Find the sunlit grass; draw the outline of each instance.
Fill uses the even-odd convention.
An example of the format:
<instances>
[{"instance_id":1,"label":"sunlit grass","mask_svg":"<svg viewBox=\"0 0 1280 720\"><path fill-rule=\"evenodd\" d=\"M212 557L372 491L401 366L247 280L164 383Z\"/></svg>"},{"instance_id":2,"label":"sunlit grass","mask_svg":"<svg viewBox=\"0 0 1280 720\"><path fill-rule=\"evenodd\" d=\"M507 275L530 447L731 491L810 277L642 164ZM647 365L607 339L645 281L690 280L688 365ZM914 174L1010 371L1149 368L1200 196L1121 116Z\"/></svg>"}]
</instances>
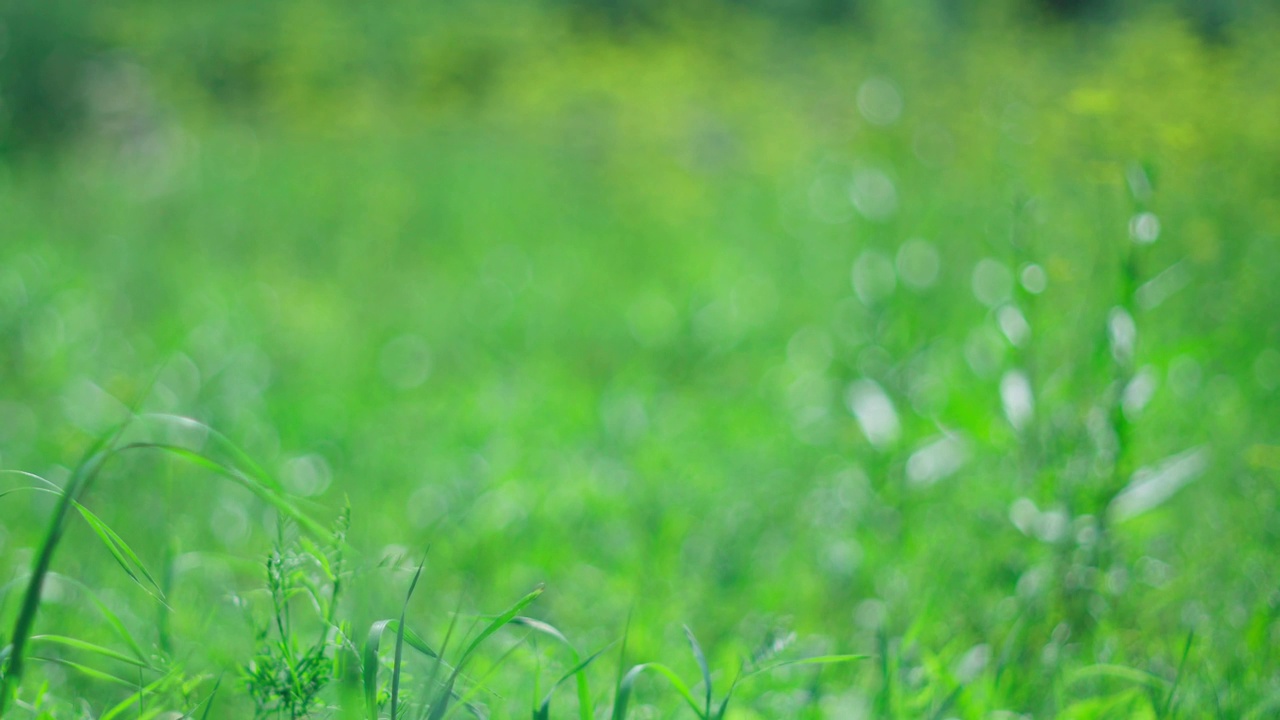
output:
<instances>
[{"instance_id":1,"label":"sunlit grass","mask_svg":"<svg viewBox=\"0 0 1280 720\"><path fill-rule=\"evenodd\" d=\"M261 71L261 105L222 106L172 53L188 40L163 7L103 27L126 48L96 79L145 78L156 102L127 105L130 134L109 123L60 153L13 163L0 177L0 467L0 503L5 717L69 717L82 698L97 715L309 716L713 718L1264 717L1277 706L1275 480L1280 469L1278 286L1280 215L1274 168L1280 100L1268 17L1216 45L1161 12L1086 32L983 20L964 30L887 16L877 33L796 35L755 19L730 18L718 31L567 35L495 28L448 43L384 47L420 84L345 81L363 49L340 46L343 8L325 5ZM494 62L481 92L445 82ZM329 528L346 496L352 515L336 546Z\"/></svg>"}]
</instances>

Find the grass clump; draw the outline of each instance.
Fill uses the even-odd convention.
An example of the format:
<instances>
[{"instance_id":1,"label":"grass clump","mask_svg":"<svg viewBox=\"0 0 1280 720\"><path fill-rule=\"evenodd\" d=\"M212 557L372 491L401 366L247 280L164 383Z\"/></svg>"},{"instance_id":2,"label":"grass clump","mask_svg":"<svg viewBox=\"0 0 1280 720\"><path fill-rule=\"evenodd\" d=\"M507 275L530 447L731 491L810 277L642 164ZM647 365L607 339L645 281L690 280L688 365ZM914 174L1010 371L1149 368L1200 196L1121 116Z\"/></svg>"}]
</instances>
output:
<instances>
[{"instance_id":1,"label":"grass clump","mask_svg":"<svg viewBox=\"0 0 1280 720\"><path fill-rule=\"evenodd\" d=\"M346 628L338 624L336 615L343 581L343 548L350 522L350 509L347 505L336 521L327 546L322 549L303 550L294 525L280 522L276 545L266 562L266 586L271 600L272 620L255 634L259 649L243 669L244 681L255 704L255 717L287 717L291 720L308 717L323 705L321 694L335 677L341 677ZM319 627L310 643L298 644L303 633L294 624L294 608L298 599L307 599L306 607L319 613Z\"/></svg>"},{"instance_id":2,"label":"grass clump","mask_svg":"<svg viewBox=\"0 0 1280 720\"><path fill-rule=\"evenodd\" d=\"M133 2L94 13L95 36L120 48L86 71L100 113L69 155L37 154L0 169L0 466L30 468L51 481L5 474L0 501L0 650L5 718L180 712L198 715L223 674L211 715L575 717L767 718L1268 717L1279 681L1277 473L1280 469L1280 283L1280 205L1275 202L1277 15L1260 11L1212 45L1158 7L1086 27L1032 24L1008 3L936 13L935 3L866 1L859 32L783 29L752 13L665 16L614 35L571 26L540 3L474 23L483 8L372 7L323 0L245 16L230 4L201 10ZM812 639L795 656L866 653L871 661L788 667L751 675L752 640L778 626ZM549 590L464 658L468 645L496 618L448 611L505 607L543 585ZM325 572L330 524L345 493L355 511L340 574ZM431 544L431 559L408 594L416 568L378 562ZM126 430L94 460L61 468L127 418ZM607 662L629 607L635 619L618 672ZM190 413L234 436L234 445L209 427L149 413ZM257 558L279 548L269 588ZM135 417L116 398L143 398ZM681 625L697 628L698 660Z\"/></svg>"},{"instance_id":3,"label":"grass clump","mask_svg":"<svg viewBox=\"0 0 1280 720\"><path fill-rule=\"evenodd\" d=\"M53 526L37 558L12 635L0 654L5 702L0 715L15 707L38 712L45 704L44 687L29 699L19 695L27 659L69 668L90 679L134 690L129 696L101 713L104 719L117 717L136 706L141 713L151 702L151 718L169 703L179 703L183 717L209 717L223 682L219 677L202 697L211 675L188 676L160 647L145 651L119 618L98 599L93 602L127 648L122 651L65 635L33 633L42 600L41 586L50 576L54 553L74 509L110 553L124 574L156 602L167 607L162 588L121 536L80 502L108 459L129 449L159 449L242 483L252 483L277 512L275 543L265 562L265 593L269 600L268 618L253 631L254 654L239 668L240 682L252 702L254 718L289 718L351 717L444 720L461 709L479 719L489 715L474 699L484 687L463 673L485 643L506 626L524 630L526 635L491 665L490 674L533 636L551 637L569 650L573 665L552 683L532 710L533 720L550 720L555 691L571 679L576 681L579 717L588 720L597 714L586 671L613 643L584 658L557 627L522 614L544 591L538 586L496 616L474 618L470 629L460 631L456 612L437 651L407 624L408 610L423 574L426 556L414 571L397 618L371 622L362 651L350 640L350 623L339 617L340 600L352 573L347 560L352 509L347 504L330 527L313 540L301 530L319 526L296 509L273 481L263 481L202 451L150 442L120 442L123 426L95 443L64 488L27 473L20 474L41 483L24 489L57 495ZM745 661L719 704L713 708L712 677L705 655L692 630L684 629L700 671L706 698L701 703L673 670L658 662L642 663L618 675L610 717L620 720L627 718L636 680L645 670L663 675L701 720L723 720L739 682L783 666L842 663L863 658L856 655L832 655L768 662L761 652ZM60 649L137 670L137 680L67 658L32 654L31 647ZM406 646L426 661L426 667L407 671ZM361 693L344 693L333 686L350 678L362 686ZM460 650L446 661L452 638L459 633ZM388 632L394 637L390 657L384 653ZM234 457L248 459L232 447Z\"/></svg>"}]
</instances>

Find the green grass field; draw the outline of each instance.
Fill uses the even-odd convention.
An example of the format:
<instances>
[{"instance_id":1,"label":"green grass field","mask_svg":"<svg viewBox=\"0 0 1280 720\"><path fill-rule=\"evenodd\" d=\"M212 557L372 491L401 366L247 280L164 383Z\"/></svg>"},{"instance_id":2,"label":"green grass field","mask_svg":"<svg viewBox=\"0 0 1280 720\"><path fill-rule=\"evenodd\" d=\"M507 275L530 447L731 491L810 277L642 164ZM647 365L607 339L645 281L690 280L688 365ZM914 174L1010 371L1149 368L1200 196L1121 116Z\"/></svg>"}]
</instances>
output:
<instances>
[{"instance_id":1,"label":"green grass field","mask_svg":"<svg viewBox=\"0 0 1280 720\"><path fill-rule=\"evenodd\" d=\"M1280 49L1274 12L1208 41L1176 16L1155 11L1105 26L1035 25L984 15L958 30L901 11L866 32L803 31L737 15L621 37L573 30L529 6L501 22L428 10L357 16L339 6L277 4L268 18L157 7L101 10L86 27L121 49L90 66L85 127L70 141L9 154L0 174L0 467L37 474L0 476L0 646L4 646L0 714L16 718L369 718L367 690L380 717L713 718L738 674L768 668L740 684L723 718L1266 718L1280 715L1280 411ZM251 82L208 75L211 67L252 67Z\"/></svg>"}]
</instances>

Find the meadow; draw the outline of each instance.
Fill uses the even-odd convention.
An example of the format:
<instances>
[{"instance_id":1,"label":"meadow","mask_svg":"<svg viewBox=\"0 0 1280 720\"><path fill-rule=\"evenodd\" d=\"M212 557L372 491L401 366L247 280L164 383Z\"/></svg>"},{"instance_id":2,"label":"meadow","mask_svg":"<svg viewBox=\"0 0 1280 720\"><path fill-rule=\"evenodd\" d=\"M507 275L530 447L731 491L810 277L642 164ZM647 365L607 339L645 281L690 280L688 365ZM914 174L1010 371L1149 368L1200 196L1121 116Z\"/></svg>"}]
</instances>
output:
<instances>
[{"instance_id":1,"label":"meadow","mask_svg":"<svg viewBox=\"0 0 1280 720\"><path fill-rule=\"evenodd\" d=\"M961 19L927 13L928 3L875 4L853 24L806 27L716 5L632 27L585 27L541 3L357 6L333 2L177 7L136 2L72 15L7 15L10 65L38 27L77 53L74 133L9 110L0 175L0 469L0 518L0 716L19 718L479 717L590 718L1266 718L1280 715L1280 412L1280 51L1276 13L1262 10L1210 33L1160 4L1108 22L1034 21L998 2Z\"/></svg>"}]
</instances>

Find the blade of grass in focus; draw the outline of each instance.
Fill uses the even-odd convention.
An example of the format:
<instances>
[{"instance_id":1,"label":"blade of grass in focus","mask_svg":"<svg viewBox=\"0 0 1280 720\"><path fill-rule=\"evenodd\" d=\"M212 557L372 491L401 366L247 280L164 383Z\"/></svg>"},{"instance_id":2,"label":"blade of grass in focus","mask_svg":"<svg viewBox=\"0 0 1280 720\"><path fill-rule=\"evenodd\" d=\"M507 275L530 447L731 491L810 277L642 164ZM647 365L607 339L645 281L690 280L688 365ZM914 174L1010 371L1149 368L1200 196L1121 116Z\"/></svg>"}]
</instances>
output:
<instances>
[{"instance_id":1,"label":"blade of grass in focus","mask_svg":"<svg viewBox=\"0 0 1280 720\"><path fill-rule=\"evenodd\" d=\"M580 655L573 645L561 631L548 623L531 618L523 617L517 617L512 620L513 624L521 625L556 639L569 650L574 664L580 663ZM576 673L580 720L590 720L594 715L594 707L591 699L588 676L583 665L581 670Z\"/></svg>"},{"instance_id":2,"label":"blade of grass in focus","mask_svg":"<svg viewBox=\"0 0 1280 720\"><path fill-rule=\"evenodd\" d=\"M74 503L90 485L110 455L111 446L126 427L122 425L109 434L101 437L90 447L76 467L54 511L49 528L37 553L30 578L11 635L11 649L0 685L0 718L4 715L8 704L17 691L17 683L21 681L24 671L24 654L31 635L46 576L50 570L54 553L65 531L68 517Z\"/></svg>"},{"instance_id":3,"label":"blade of grass in focus","mask_svg":"<svg viewBox=\"0 0 1280 720\"><path fill-rule=\"evenodd\" d=\"M556 689L570 678L580 678L584 676L586 668L591 664L612 645L607 645L579 663L563 675L551 685L541 703L535 711L533 716L534 720L550 720L550 704ZM587 717L591 716L591 709L588 705L586 709Z\"/></svg>"},{"instance_id":4,"label":"blade of grass in focus","mask_svg":"<svg viewBox=\"0 0 1280 720\"><path fill-rule=\"evenodd\" d=\"M445 716L459 674L476 649L488 638L519 615L519 613L542 594L543 587L539 586L519 600L485 626L460 655L455 668L445 683L445 690L440 699L431 709L430 720L439 720Z\"/></svg>"}]
</instances>

